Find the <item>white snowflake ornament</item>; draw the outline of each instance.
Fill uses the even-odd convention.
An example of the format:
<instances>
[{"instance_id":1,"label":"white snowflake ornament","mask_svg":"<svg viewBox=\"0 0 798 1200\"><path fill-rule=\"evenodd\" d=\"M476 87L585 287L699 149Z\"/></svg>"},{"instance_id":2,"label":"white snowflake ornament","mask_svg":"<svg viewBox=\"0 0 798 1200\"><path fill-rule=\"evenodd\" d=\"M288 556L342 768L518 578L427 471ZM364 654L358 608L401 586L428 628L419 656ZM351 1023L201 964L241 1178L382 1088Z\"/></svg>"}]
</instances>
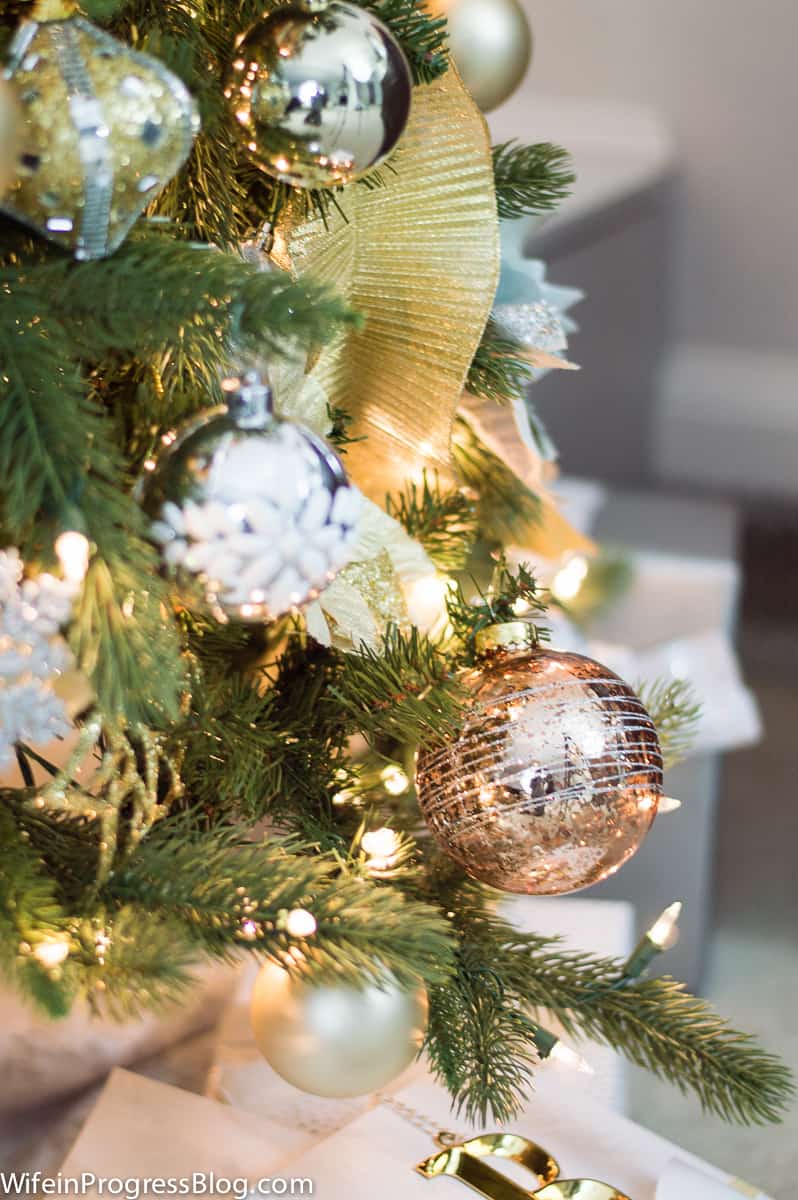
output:
<instances>
[{"instance_id":1,"label":"white snowflake ornament","mask_svg":"<svg viewBox=\"0 0 798 1200\"><path fill-rule=\"evenodd\" d=\"M32 579L23 579L23 565L16 548L0 550L0 769L12 761L15 743L42 744L67 733L72 726L65 706L53 689L54 681L74 663L65 642L58 631L68 621L75 592L74 585L44 573Z\"/></svg>"},{"instance_id":2,"label":"white snowflake ornament","mask_svg":"<svg viewBox=\"0 0 798 1200\"><path fill-rule=\"evenodd\" d=\"M198 579L216 617L265 622L316 599L350 558L356 541L362 495L349 483L339 459L316 433L273 414L270 390L255 372L223 381L229 405L195 421L177 438L170 437L145 489L144 505L154 518L151 535L161 548L164 564L173 572Z\"/></svg>"}]
</instances>

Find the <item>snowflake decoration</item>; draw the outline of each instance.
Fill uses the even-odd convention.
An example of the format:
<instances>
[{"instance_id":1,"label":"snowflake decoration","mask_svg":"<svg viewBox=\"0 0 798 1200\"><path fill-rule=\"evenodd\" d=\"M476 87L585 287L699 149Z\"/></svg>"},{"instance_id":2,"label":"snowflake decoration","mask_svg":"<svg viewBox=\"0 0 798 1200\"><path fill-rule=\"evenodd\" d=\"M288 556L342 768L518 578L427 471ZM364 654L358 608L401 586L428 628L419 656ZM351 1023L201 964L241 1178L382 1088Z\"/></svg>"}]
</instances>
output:
<instances>
[{"instance_id":1,"label":"snowflake decoration","mask_svg":"<svg viewBox=\"0 0 798 1200\"><path fill-rule=\"evenodd\" d=\"M14 745L19 742L42 743L66 734L71 726L65 706L53 689L53 681L72 664L72 658L59 630L68 620L75 591L74 585L46 574L30 579L23 579L23 565L16 548L0 551L0 768L12 761Z\"/></svg>"},{"instance_id":2,"label":"snowflake decoration","mask_svg":"<svg viewBox=\"0 0 798 1200\"><path fill-rule=\"evenodd\" d=\"M341 485L330 488L323 477L319 459L303 433L287 421L266 434L259 434L228 447L212 466L201 499L188 499L181 504L166 500L152 529L152 535L163 547L164 562L202 577L207 592L217 598L226 611L238 610L240 616L267 614L276 616L317 596L350 558L355 543L362 498L356 487Z\"/></svg>"}]
</instances>

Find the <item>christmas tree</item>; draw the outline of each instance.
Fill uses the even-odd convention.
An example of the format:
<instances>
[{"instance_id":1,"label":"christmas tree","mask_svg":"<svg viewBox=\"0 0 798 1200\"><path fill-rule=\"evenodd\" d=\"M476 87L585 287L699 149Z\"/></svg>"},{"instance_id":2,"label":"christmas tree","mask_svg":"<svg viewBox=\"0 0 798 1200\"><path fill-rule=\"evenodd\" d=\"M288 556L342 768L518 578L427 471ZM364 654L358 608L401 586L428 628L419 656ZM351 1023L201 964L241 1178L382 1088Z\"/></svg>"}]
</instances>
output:
<instances>
[{"instance_id":1,"label":"christmas tree","mask_svg":"<svg viewBox=\"0 0 798 1200\"><path fill-rule=\"evenodd\" d=\"M79 1000L120 1017L182 997L200 959L257 955L297 979L380 985L412 998L432 1066L468 1115L510 1117L556 1042L547 1021L615 1047L731 1120L776 1121L792 1087L780 1063L671 980L645 975L663 940L656 926L627 963L566 951L556 941L519 932L496 912L497 889L550 894L586 886L618 868L645 836L662 794L662 765L679 753L692 714L688 696L673 686L640 696L597 663L546 648L546 601L523 557L587 549L545 490L544 435L522 402L537 368L562 366L559 315L546 304L493 309L499 264L499 222L554 209L573 181L566 153L552 144L490 146L484 121L447 57L446 25L412 0L264 9L263 0L86 0L82 7L8 0L1 7L5 52L0 389L0 748L5 772L0 803L0 964L27 999L57 1017Z\"/></svg>"}]
</instances>

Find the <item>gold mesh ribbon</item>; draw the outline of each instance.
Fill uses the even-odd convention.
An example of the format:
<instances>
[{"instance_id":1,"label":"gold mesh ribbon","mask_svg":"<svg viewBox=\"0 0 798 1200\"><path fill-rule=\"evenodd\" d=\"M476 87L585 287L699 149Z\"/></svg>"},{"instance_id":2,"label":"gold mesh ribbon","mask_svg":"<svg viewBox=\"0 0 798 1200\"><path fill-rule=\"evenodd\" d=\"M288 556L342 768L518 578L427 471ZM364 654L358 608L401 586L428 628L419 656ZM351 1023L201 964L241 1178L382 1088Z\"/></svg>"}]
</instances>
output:
<instances>
[{"instance_id":1,"label":"gold mesh ribbon","mask_svg":"<svg viewBox=\"0 0 798 1200\"><path fill-rule=\"evenodd\" d=\"M323 352L314 372L333 405L341 405L353 418L352 435L368 439L347 448L347 469L363 491L377 503L428 468L447 478L451 471L449 447L452 421L468 370L490 312L499 272L498 228L489 137L486 124L452 66L441 80L415 89L410 121L390 168L382 168L382 187L351 186L335 197L342 211L330 210L327 229L320 219L296 226L289 213L277 229L273 257L281 266L329 283L366 319L362 330L347 332Z\"/></svg>"}]
</instances>

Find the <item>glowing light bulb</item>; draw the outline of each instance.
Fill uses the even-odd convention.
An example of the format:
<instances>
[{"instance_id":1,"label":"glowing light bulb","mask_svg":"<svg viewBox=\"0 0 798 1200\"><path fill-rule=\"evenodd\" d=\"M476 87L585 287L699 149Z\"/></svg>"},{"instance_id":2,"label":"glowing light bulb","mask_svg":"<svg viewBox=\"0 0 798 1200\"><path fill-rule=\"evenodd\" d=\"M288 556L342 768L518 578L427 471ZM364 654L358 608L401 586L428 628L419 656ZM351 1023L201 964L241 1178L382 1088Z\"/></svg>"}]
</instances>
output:
<instances>
[{"instance_id":1,"label":"glowing light bulb","mask_svg":"<svg viewBox=\"0 0 798 1200\"><path fill-rule=\"evenodd\" d=\"M595 1074L594 1068L577 1052L571 1047L557 1040L552 1048L548 1057L559 1062L563 1065L584 1074L591 1075Z\"/></svg>"},{"instance_id":2,"label":"glowing light bulb","mask_svg":"<svg viewBox=\"0 0 798 1200\"><path fill-rule=\"evenodd\" d=\"M446 596L448 588L448 579L436 574L422 577L408 585L406 594L408 613L413 624L422 631L429 632L439 623L446 619Z\"/></svg>"},{"instance_id":3,"label":"glowing light bulb","mask_svg":"<svg viewBox=\"0 0 798 1200\"><path fill-rule=\"evenodd\" d=\"M396 765L389 765L384 768L380 776L381 780L386 791L391 795L396 796L404 794L408 790L410 782L408 777L404 770Z\"/></svg>"},{"instance_id":4,"label":"glowing light bulb","mask_svg":"<svg viewBox=\"0 0 798 1200\"><path fill-rule=\"evenodd\" d=\"M48 968L53 968L58 966L68 957L70 950L69 942L61 939L41 943L34 951L34 955L41 964Z\"/></svg>"},{"instance_id":5,"label":"glowing light bulb","mask_svg":"<svg viewBox=\"0 0 798 1200\"><path fill-rule=\"evenodd\" d=\"M662 797L659 802L658 811L658 815L666 815L679 810L682 806L682 802L676 798L668 797Z\"/></svg>"},{"instance_id":6,"label":"glowing light bulb","mask_svg":"<svg viewBox=\"0 0 798 1200\"><path fill-rule=\"evenodd\" d=\"M587 559L579 554L569 560L555 575L551 584L551 593L559 600L566 602L575 598L579 592L588 573L589 567Z\"/></svg>"},{"instance_id":7,"label":"glowing light bulb","mask_svg":"<svg viewBox=\"0 0 798 1200\"><path fill-rule=\"evenodd\" d=\"M317 931L317 922L312 913L305 909L293 909L288 913L285 922L285 929L292 937L304 938L312 936Z\"/></svg>"},{"instance_id":8,"label":"glowing light bulb","mask_svg":"<svg viewBox=\"0 0 798 1200\"><path fill-rule=\"evenodd\" d=\"M69 583L77 585L81 583L85 577L88 567L90 550L88 539L80 532L72 530L60 534L53 545L59 560L64 577Z\"/></svg>"},{"instance_id":9,"label":"glowing light bulb","mask_svg":"<svg viewBox=\"0 0 798 1200\"><path fill-rule=\"evenodd\" d=\"M678 901L667 907L647 933L647 937L654 945L663 950L667 949L676 942L678 934L678 921L683 907L682 903Z\"/></svg>"},{"instance_id":10,"label":"glowing light bulb","mask_svg":"<svg viewBox=\"0 0 798 1200\"><path fill-rule=\"evenodd\" d=\"M387 860L397 853L399 845L399 836L395 831L386 827L367 832L362 836L361 845L366 854L382 860Z\"/></svg>"}]
</instances>

